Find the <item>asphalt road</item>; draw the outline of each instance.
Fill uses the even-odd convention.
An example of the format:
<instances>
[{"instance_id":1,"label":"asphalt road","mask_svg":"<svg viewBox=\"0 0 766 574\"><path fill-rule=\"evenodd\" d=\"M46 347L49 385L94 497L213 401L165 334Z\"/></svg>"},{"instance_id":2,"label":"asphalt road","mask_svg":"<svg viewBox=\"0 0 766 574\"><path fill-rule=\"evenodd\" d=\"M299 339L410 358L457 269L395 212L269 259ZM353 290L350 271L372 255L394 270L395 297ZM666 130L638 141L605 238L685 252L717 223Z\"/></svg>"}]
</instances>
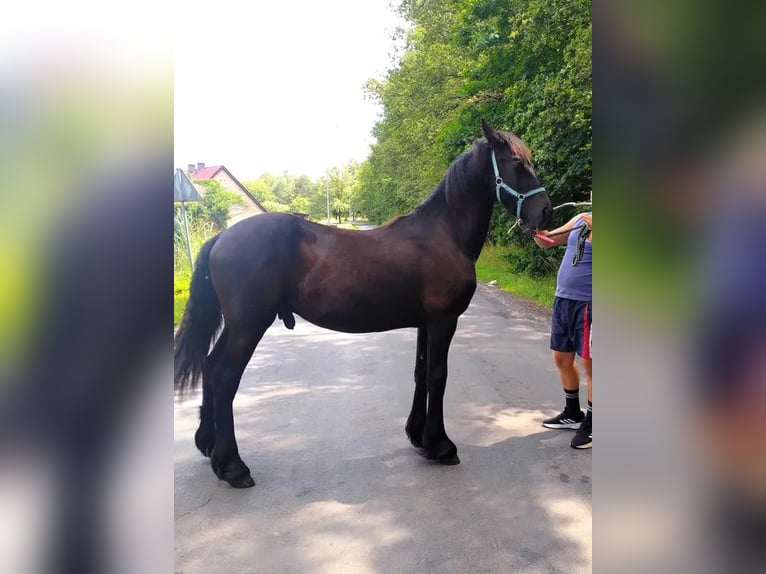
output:
<instances>
[{"instance_id":1,"label":"asphalt road","mask_svg":"<svg viewBox=\"0 0 766 574\"><path fill-rule=\"evenodd\" d=\"M575 451L568 446L573 432L541 428L541 420L559 411L563 398L548 347L549 314L481 284L472 304L461 319L450 352L445 408L446 431L457 445L462 464L450 468L422 458L406 439L404 428L412 398L416 331L404 330L376 334L350 335L323 330L300 319L293 332L276 323L267 333L248 366L235 401L235 417L240 453L251 469L256 487L237 491L217 479L192 442L197 422L197 400L177 404L175 410L175 549L177 574L294 573L298 574L433 573L575 573L591 571L591 451Z\"/></svg>"}]
</instances>

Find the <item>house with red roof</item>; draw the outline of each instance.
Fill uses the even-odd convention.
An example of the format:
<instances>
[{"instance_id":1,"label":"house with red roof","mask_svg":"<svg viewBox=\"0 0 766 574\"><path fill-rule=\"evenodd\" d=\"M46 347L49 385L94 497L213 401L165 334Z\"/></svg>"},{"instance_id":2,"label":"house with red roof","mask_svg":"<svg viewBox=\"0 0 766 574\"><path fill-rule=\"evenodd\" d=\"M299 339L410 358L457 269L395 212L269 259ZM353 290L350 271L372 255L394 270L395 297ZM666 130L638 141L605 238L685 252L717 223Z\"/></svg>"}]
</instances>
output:
<instances>
[{"instance_id":1,"label":"house with red roof","mask_svg":"<svg viewBox=\"0 0 766 574\"><path fill-rule=\"evenodd\" d=\"M197 181L215 180L225 189L235 193L243 200L243 204L233 206L230 210L229 226L248 217L265 213L266 209L238 179L223 165L207 166L201 162L196 164L188 164L187 174L190 180ZM196 186L204 196L205 190L204 186Z\"/></svg>"}]
</instances>

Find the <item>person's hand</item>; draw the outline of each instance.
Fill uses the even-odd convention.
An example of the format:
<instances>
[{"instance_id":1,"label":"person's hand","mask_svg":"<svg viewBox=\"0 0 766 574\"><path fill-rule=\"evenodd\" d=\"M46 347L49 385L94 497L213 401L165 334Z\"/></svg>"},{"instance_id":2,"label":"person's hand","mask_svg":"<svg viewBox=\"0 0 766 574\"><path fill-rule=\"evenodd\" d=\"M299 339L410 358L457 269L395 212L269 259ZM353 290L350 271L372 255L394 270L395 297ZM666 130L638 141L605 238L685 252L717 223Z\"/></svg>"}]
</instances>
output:
<instances>
[{"instance_id":1,"label":"person's hand","mask_svg":"<svg viewBox=\"0 0 766 574\"><path fill-rule=\"evenodd\" d=\"M534 239L538 239L542 241L547 244L555 243L553 239L548 237L550 231L544 230L539 230L534 234ZM536 240L536 243L540 244Z\"/></svg>"},{"instance_id":2,"label":"person's hand","mask_svg":"<svg viewBox=\"0 0 766 574\"><path fill-rule=\"evenodd\" d=\"M584 221L587 226L592 229L592 214L582 214L581 217L582 221Z\"/></svg>"}]
</instances>

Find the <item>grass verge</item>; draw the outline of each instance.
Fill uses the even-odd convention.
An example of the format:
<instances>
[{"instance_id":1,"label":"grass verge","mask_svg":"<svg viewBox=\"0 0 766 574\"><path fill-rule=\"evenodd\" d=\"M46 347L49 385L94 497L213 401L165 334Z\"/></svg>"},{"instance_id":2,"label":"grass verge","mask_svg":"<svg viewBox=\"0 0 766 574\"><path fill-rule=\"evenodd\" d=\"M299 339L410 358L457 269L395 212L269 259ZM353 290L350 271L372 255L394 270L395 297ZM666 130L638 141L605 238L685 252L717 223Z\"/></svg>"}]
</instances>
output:
<instances>
[{"instance_id":1,"label":"grass verge","mask_svg":"<svg viewBox=\"0 0 766 574\"><path fill-rule=\"evenodd\" d=\"M510 248L490 245L485 246L476 265L477 278L484 282L497 281L497 287L519 297L531 300L545 307L552 307L556 286L556 276L534 278L510 271L508 264L503 255L508 252Z\"/></svg>"},{"instance_id":2,"label":"grass verge","mask_svg":"<svg viewBox=\"0 0 766 574\"><path fill-rule=\"evenodd\" d=\"M189 282L188 278L181 279L175 276L174 281L174 327L177 327L181 320L183 313L189 294Z\"/></svg>"}]
</instances>

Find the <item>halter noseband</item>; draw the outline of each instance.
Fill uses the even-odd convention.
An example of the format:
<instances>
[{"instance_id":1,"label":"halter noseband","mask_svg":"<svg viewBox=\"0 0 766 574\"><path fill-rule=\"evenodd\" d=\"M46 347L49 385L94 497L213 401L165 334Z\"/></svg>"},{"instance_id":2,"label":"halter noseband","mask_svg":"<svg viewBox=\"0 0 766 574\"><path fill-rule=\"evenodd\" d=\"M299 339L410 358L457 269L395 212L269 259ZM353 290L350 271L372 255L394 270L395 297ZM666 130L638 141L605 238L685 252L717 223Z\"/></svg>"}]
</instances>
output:
<instances>
[{"instance_id":1,"label":"halter noseband","mask_svg":"<svg viewBox=\"0 0 766 574\"><path fill-rule=\"evenodd\" d=\"M517 199L517 206L516 215L517 219L520 219L523 200L541 192L545 192L545 187L539 187L522 194L518 192L505 183L500 175L497 163L494 148L491 153L492 162L495 176L496 188L496 195L498 203L503 206L500 195L501 188L502 189L513 196Z\"/></svg>"}]
</instances>

